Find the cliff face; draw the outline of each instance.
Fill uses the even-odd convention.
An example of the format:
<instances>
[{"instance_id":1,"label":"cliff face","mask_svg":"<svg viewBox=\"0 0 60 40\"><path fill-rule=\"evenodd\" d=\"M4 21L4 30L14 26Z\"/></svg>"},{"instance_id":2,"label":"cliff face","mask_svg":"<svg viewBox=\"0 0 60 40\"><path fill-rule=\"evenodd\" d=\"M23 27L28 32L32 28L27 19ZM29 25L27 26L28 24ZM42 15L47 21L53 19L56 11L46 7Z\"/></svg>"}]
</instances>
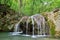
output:
<instances>
[{"instance_id":1,"label":"cliff face","mask_svg":"<svg viewBox=\"0 0 60 40\"><path fill-rule=\"evenodd\" d=\"M56 31L55 35L56 37L60 37L60 11L55 13L57 14L56 18L56 22L55 24L56 26L55 31Z\"/></svg>"},{"instance_id":2,"label":"cliff face","mask_svg":"<svg viewBox=\"0 0 60 40\"><path fill-rule=\"evenodd\" d=\"M56 29L54 30L59 31L60 31L60 12L57 12L58 15L56 19Z\"/></svg>"},{"instance_id":3,"label":"cliff face","mask_svg":"<svg viewBox=\"0 0 60 40\"><path fill-rule=\"evenodd\" d=\"M47 20L47 22L49 24L49 27L50 27L50 32L53 35L54 34L57 37L57 36L60 36L60 11L57 11L57 12L45 12L43 15L44 15L45 18ZM54 31L55 31L55 32ZM54 33L53 32L54 32Z\"/></svg>"},{"instance_id":4,"label":"cliff face","mask_svg":"<svg viewBox=\"0 0 60 40\"><path fill-rule=\"evenodd\" d=\"M11 9L8 5L2 4L0 4L0 30L3 31L8 31L12 30L13 27L15 23L19 21L20 19L20 14L17 12Z\"/></svg>"}]
</instances>

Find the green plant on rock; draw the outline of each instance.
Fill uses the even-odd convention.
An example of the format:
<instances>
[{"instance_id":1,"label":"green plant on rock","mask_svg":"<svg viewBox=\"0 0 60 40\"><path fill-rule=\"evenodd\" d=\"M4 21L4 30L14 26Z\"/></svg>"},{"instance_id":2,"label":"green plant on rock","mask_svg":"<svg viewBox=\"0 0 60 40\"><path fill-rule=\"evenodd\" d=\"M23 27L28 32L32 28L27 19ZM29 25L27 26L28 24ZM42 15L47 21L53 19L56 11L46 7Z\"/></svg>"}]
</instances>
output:
<instances>
[{"instance_id":1,"label":"green plant on rock","mask_svg":"<svg viewBox=\"0 0 60 40\"><path fill-rule=\"evenodd\" d=\"M55 36L55 27L56 27L52 20L49 20L48 16L49 14L49 12L45 12L47 13L42 13L43 17L44 16L49 28L50 28L49 31L50 29L49 33L50 31L50 35Z\"/></svg>"},{"instance_id":2,"label":"green plant on rock","mask_svg":"<svg viewBox=\"0 0 60 40\"><path fill-rule=\"evenodd\" d=\"M50 28L50 33L53 37L55 34L55 25L51 20L46 22L48 23L48 24Z\"/></svg>"}]
</instances>

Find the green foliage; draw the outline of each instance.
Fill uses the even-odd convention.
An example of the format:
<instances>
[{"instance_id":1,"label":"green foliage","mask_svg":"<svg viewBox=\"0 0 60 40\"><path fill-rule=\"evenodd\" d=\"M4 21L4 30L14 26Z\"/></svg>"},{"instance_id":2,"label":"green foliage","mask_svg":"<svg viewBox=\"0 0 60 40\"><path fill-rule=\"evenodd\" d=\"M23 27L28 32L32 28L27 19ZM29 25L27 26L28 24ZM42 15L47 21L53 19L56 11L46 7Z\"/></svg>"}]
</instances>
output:
<instances>
[{"instance_id":1,"label":"green foliage","mask_svg":"<svg viewBox=\"0 0 60 40\"><path fill-rule=\"evenodd\" d=\"M38 13L46 12L47 10L47 12L51 11L56 8L60 8L60 0L0 0L0 3L10 5L12 9L13 9L20 12L21 13L25 15L32 15Z\"/></svg>"},{"instance_id":2,"label":"green foliage","mask_svg":"<svg viewBox=\"0 0 60 40\"><path fill-rule=\"evenodd\" d=\"M22 5L23 5L21 9L25 16L26 15L32 15L38 13L46 12L47 10L47 12L51 11L56 8L60 7L60 5L59 7L60 1L58 0L22 0Z\"/></svg>"},{"instance_id":3,"label":"green foliage","mask_svg":"<svg viewBox=\"0 0 60 40\"><path fill-rule=\"evenodd\" d=\"M51 21L46 22L49 24L50 28L50 33L53 37L55 34L55 24Z\"/></svg>"},{"instance_id":4,"label":"green foliage","mask_svg":"<svg viewBox=\"0 0 60 40\"><path fill-rule=\"evenodd\" d=\"M20 9L19 0L0 0L1 5L2 4L6 4L10 6L12 10L13 8L14 10L19 12Z\"/></svg>"},{"instance_id":5,"label":"green foliage","mask_svg":"<svg viewBox=\"0 0 60 40\"><path fill-rule=\"evenodd\" d=\"M11 8L17 11L19 11L19 1L17 0L8 0L7 4L11 6Z\"/></svg>"}]
</instances>

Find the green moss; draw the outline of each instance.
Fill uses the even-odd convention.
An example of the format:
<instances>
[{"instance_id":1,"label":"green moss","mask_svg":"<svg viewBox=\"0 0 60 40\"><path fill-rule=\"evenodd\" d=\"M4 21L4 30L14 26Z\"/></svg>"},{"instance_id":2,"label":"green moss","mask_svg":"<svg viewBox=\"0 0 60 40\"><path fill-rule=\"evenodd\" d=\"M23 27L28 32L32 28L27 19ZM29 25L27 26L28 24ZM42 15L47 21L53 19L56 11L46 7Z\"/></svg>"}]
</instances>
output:
<instances>
[{"instance_id":1,"label":"green moss","mask_svg":"<svg viewBox=\"0 0 60 40\"><path fill-rule=\"evenodd\" d=\"M49 30L51 36L54 36L55 34L55 25L52 20L49 20L48 18L48 14L46 14L50 12L48 12L46 13L41 14L44 16L49 28L50 28L50 32Z\"/></svg>"},{"instance_id":2,"label":"green moss","mask_svg":"<svg viewBox=\"0 0 60 40\"><path fill-rule=\"evenodd\" d=\"M53 20L52 22L51 20L47 22L50 28L50 35L54 36L55 34L55 23L54 25Z\"/></svg>"}]
</instances>

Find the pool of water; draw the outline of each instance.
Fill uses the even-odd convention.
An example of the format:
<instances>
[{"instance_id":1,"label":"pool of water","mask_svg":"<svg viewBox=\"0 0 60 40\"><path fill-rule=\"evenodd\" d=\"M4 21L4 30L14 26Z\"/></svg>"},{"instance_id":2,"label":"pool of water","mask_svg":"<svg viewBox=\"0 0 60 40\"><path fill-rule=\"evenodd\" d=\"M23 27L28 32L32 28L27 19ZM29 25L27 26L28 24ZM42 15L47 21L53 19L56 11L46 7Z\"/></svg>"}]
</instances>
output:
<instances>
[{"instance_id":1,"label":"pool of water","mask_svg":"<svg viewBox=\"0 0 60 40\"><path fill-rule=\"evenodd\" d=\"M29 36L29 37L18 35L11 35L11 33L5 32L0 32L0 40L60 40L60 39L53 38L49 38L43 37L33 38Z\"/></svg>"}]
</instances>

